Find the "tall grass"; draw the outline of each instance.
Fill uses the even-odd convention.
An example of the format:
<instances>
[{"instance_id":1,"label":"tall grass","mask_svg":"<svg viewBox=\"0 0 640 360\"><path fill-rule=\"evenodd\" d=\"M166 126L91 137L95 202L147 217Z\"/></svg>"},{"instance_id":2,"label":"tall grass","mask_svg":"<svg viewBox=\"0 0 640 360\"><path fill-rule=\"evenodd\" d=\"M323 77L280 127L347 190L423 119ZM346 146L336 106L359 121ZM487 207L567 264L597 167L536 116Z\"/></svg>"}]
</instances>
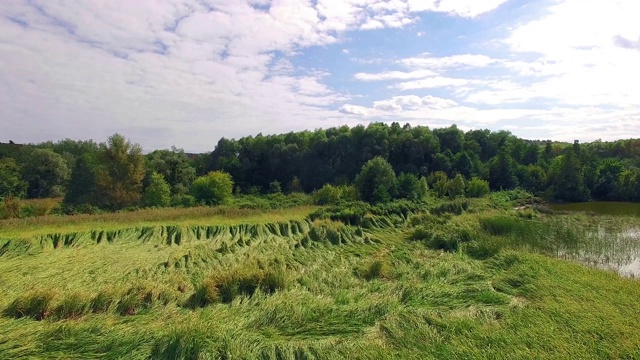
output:
<instances>
[{"instance_id":1,"label":"tall grass","mask_svg":"<svg viewBox=\"0 0 640 360\"><path fill-rule=\"evenodd\" d=\"M212 234L217 227L164 224L162 228L175 227L171 241L149 241L149 230L121 233L110 241L105 230L103 241L75 241L72 246L46 246L37 252L8 248L0 257L0 358L145 359L241 358L252 359L337 359L350 358L381 359L638 358L640 342L636 324L640 294L636 281L532 252L556 253L555 249L574 245L583 250L601 229L619 229L630 225L621 220L590 225L597 218L538 214L531 220L519 218L511 208L497 209L485 199L473 200L461 215L429 216L424 205L403 214L402 206L391 205L386 209L368 210L364 217L379 224L366 229L329 218L298 222L300 215L292 212L254 214L228 221L219 215L202 221L256 225L225 226L225 236ZM433 238L453 239L457 247L453 252L440 250ZM292 216L284 222L270 222L287 214ZM175 242L177 230L182 231L181 241ZM610 246L622 252L622 242Z\"/></svg>"}]
</instances>

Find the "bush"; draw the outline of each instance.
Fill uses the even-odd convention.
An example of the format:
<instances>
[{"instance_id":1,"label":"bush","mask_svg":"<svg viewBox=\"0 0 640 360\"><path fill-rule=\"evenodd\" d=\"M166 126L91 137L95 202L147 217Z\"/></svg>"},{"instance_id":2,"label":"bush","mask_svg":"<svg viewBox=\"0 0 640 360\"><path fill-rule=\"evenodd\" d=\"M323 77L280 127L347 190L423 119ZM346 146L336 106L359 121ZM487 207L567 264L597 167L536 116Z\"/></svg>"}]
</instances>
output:
<instances>
[{"instance_id":1,"label":"bush","mask_svg":"<svg viewBox=\"0 0 640 360\"><path fill-rule=\"evenodd\" d=\"M341 192L339 188L330 184L326 184L320 189L314 192L312 196L315 204L319 205L338 204L340 203L342 196Z\"/></svg>"},{"instance_id":2,"label":"bush","mask_svg":"<svg viewBox=\"0 0 640 360\"><path fill-rule=\"evenodd\" d=\"M447 213L455 214L456 215L460 215L469 208L469 203L468 199L457 199L452 201L446 202L431 208L431 212L436 215L441 215Z\"/></svg>"},{"instance_id":3,"label":"bush","mask_svg":"<svg viewBox=\"0 0 640 360\"><path fill-rule=\"evenodd\" d=\"M0 218L6 219L11 218L16 218L20 217L22 205L21 206L20 200L10 195L10 196L5 197L3 201L0 205Z\"/></svg>"},{"instance_id":4,"label":"bush","mask_svg":"<svg viewBox=\"0 0 640 360\"><path fill-rule=\"evenodd\" d=\"M487 181L480 179L474 176L469 182L468 180L467 186L466 193L468 197L473 198L478 198L487 195L490 191L489 184Z\"/></svg>"},{"instance_id":5,"label":"bush","mask_svg":"<svg viewBox=\"0 0 640 360\"><path fill-rule=\"evenodd\" d=\"M394 171L390 164L382 157L375 157L367 162L362 168L355 180L355 184L361 199L368 202L372 203L388 201L395 195L396 180L396 176Z\"/></svg>"},{"instance_id":6,"label":"bush","mask_svg":"<svg viewBox=\"0 0 640 360\"><path fill-rule=\"evenodd\" d=\"M171 200L171 190L170 186L162 175L155 172L151 174L149 185L145 189L143 193L142 200L143 205L149 207L165 207L169 205Z\"/></svg>"},{"instance_id":7,"label":"bush","mask_svg":"<svg viewBox=\"0 0 640 360\"><path fill-rule=\"evenodd\" d=\"M199 177L193 182L191 191L196 200L201 203L208 205L217 205L225 203L232 197L233 185L234 184L230 174L224 172L217 171L211 172L204 176Z\"/></svg>"},{"instance_id":8,"label":"bush","mask_svg":"<svg viewBox=\"0 0 640 360\"><path fill-rule=\"evenodd\" d=\"M195 206L196 202L196 198L191 195L185 194L181 194L183 195L174 195L171 199L169 204L173 207L191 207Z\"/></svg>"},{"instance_id":9,"label":"bush","mask_svg":"<svg viewBox=\"0 0 640 360\"><path fill-rule=\"evenodd\" d=\"M399 198L404 198L414 200L420 199L426 195L426 190L423 183L422 185L420 181L414 174L408 173L403 173L398 176L397 181L397 192L396 196Z\"/></svg>"},{"instance_id":10,"label":"bush","mask_svg":"<svg viewBox=\"0 0 640 360\"><path fill-rule=\"evenodd\" d=\"M275 180L269 184L269 193L273 194L277 194L282 193L282 187L280 182L276 180Z\"/></svg>"}]
</instances>

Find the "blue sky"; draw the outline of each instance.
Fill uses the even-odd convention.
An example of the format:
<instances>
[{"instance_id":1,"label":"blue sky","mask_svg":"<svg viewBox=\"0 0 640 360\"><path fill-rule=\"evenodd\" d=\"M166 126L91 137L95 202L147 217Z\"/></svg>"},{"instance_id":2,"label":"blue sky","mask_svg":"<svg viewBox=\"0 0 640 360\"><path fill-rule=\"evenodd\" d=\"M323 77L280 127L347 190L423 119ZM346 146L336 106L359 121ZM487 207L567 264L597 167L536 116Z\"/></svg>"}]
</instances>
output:
<instances>
[{"instance_id":1,"label":"blue sky","mask_svg":"<svg viewBox=\"0 0 640 360\"><path fill-rule=\"evenodd\" d=\"M384 121L438 127L456 124L464 130L477 128L506 129L524 138L572 141L640 137L640 28L638 22L640 3L634 0L541 0L134 0L64 0L14 0L0 2L0 141L35 142L67 138L103 140L116 131L141 144L146 151L175 145L192 152L211 151L219 138L285 132Z\"/></svg>"}]
</instances>

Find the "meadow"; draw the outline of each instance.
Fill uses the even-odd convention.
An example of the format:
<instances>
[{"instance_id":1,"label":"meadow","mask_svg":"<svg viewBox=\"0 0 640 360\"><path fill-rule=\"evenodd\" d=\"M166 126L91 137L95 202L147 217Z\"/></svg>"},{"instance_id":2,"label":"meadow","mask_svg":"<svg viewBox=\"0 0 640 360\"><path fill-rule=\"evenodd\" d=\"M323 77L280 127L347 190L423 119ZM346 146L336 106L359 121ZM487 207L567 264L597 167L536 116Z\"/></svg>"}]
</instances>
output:
<instances>
[{"instance_id":1,"label":"meadow","mask_svg":"<svg viewBox=\"0 0 640 360\"><path fill-rule=\"evenodd\" d=\"M492 194L481 199L445 201L432 199L423 203L398 202L376 206L354 203L325 207L305 205L272 209L233 206L181 209L152 209L111 214L40 217L0 221L0 358L67 359L486 359L631 359L640 357L640 341L636 318L640 310L640 287L636 279L621 276L615 271L601 269L601 262L587 260L632 256L638 241L612 242L607 238L637 227L637 218L555 212L512 192Z\"/></svg>"}]
</instances>

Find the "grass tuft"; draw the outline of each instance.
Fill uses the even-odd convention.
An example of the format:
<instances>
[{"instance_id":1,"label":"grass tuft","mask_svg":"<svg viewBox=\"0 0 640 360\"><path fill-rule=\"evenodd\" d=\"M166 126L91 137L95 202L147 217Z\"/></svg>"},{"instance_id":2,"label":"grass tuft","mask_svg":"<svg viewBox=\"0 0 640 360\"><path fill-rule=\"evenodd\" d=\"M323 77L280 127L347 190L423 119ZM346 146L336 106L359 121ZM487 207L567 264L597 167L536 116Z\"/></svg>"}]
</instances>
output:
<instances>
[{"instance_id":1,"label":"grass tuft","mask_svg":"<svg viewBox=\"0 0 640 360\"><path fill-rule=\"evenodd\" d=\"M5 310L5 316L20 318L26 317L41 320L48 318L51 314L53 300L57 295L57 293L51 290L43 289L35 289L20 296L11 303Z\"/></svg>"},{"instance_id":2,"label":"grass tuft","mask_svg":"<svg viewBox=\"0 0 640 360\"><path fill-rule=\"evenodd\" d=\"M67 294L53 310L53 317L59 319L76 319L85 315L91 311L91 297L87 294L75 292L77 293Z\"/></svg>"}]
</instances>

